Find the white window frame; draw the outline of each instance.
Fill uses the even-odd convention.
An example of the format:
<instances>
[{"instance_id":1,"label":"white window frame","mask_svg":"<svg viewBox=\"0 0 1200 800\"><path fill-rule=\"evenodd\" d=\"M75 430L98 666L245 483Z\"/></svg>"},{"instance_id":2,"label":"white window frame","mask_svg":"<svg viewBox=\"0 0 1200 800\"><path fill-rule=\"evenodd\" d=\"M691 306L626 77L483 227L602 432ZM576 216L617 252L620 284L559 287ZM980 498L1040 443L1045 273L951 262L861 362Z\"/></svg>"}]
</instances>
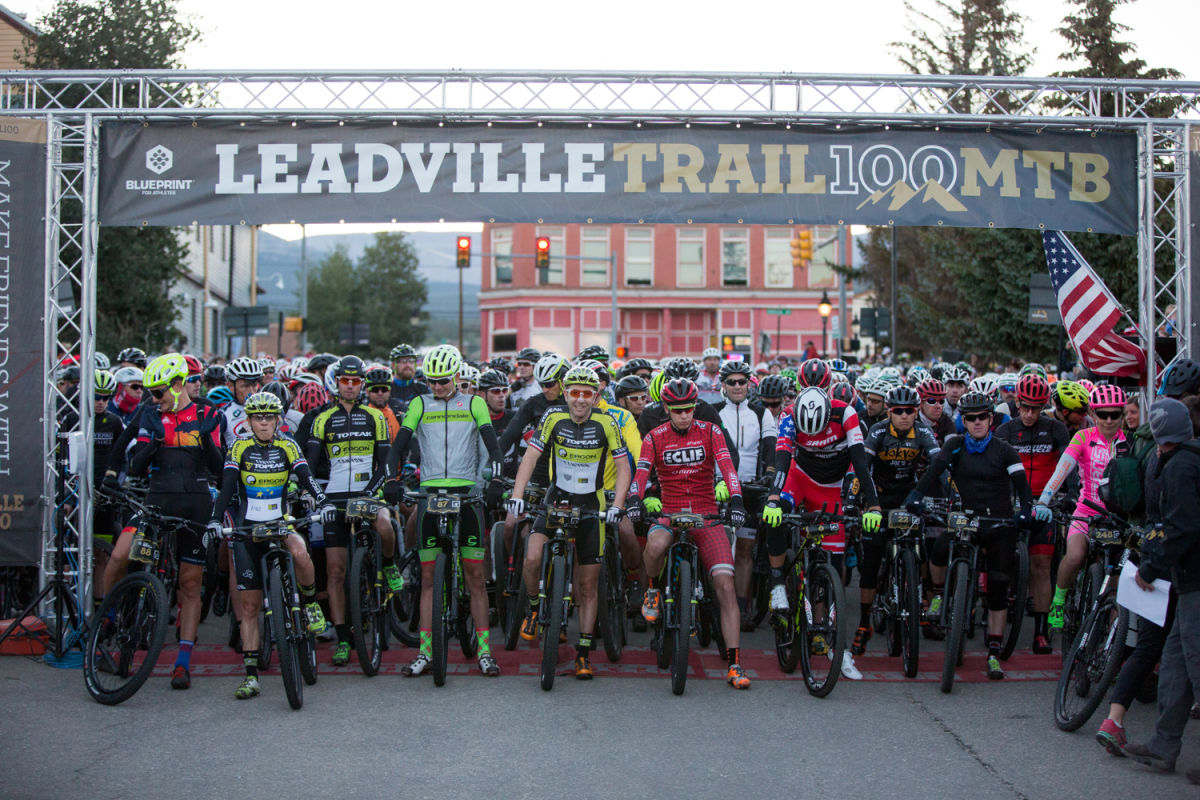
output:
<instances>
[{"instance_id":1,"label":"white window frame","mask_svg":"<svg viewBox=\"0 0 1200 800\"><path fill-rule=\"evenodd\" d=\"M842 263L843 241L841 237L842 229L836 225L817 225L811 227L814 251L812 260L808 269L808 288L835 288L838 283L838 274L826 265L826 262L837 264ZM813 281L814 269L820 269L820 280Z\"/></svg>"},{"instance_id":2,"label":"white window frame","mask_svg":"<svg viewBox=\"0 0 1200 800\"><path fill-rule=\"evenodd\" d=\"M721 228L721 247L720 251L721 267L721 286L749 288L750 284L750 244L749 229L744 227L737 228ZM745 250L745 257L744 261L745 277L741 282L731 282L726 273L727 265L725 253L726 244L743 243Z\"/></svg>"},{"instance_id":3,"label":"white window frame","mask_svg":"<svg viewBox=\"0 0 1200 800\"><path fill-rule=\"evenodd\" d=\"M651 225L642 227L629 227L625 228L624 279L624 285L632 287L652 287L654 283L654 229ZM635 282L630 280L631 264L635 263L648 269L648 280ZM647 259L630 259L630 245L634 243L647 246Z\"/></svg>"},{"instance_id":4,"label":"white window frame","mask_svg":"<svg viewBox=\"0 0 1200 800\"><path fill-rule=\"evenodd\" d=\"M676 255L676 283L678 287L695 288L702 288L706 286L707 278L706 266L707 246L707 230L703 228L677 228ZM682 274L682 270L684 266L681 255L685 244L690 245L699 244L700 249L699 282L686 282Z\"/></svg>"},{"instance_id":5,"label":"white window frame","mask_svg":"<svg viewBox=\"0 0 1200 800\"><path fill-rule=\"evenodd\" d=\"M547 271L547 280L543 281L540 272L535 276L536 284L540 286L566 286L566 262L563 257L565 253L566 226L538 226L535 234L537 238L546 237L550 238L550 264Z\"/></svg>"},{"instance_id":6,"label":"white window frame","mask_svg":"<svg viewBox=\"0 0 1200 800\"><path fill-rule=\"evenodd\" d=\"M514 277L512 260L513 228L508 227L490 229L490 250L492 254L492 272L491 281L493 286L508 286L512 285ZM498 277L501 263L506 260L509 273L509 281L500 281Z\"/></svg>"},{"instance_id":7,"label":"white window frame","mask_svg":"<svg viewBox=\"0 0 1200 800\"><path fill-rule=\"evenodd\" d=\"M580 230L580 286L601 287L610 286L610 228L603 226L582 226ZM601 266L603 273L594 272L589 280L589 267ZM589 244L594 250L598 244L598 252L589 253ZM597 258L600 254L604 258Z\"/></svg>"},{"instance_id":8,"label":"white window frame","mask_svg":"<svg viewBox=\"0 0 1200 800\"><path fill-rule=\"evenodd\" d=\"M764 232L763 262L764 276L764 288L795 288L795 277L791 254L791 242L795 234L791 228L767 227ZM773 257L780 260L775 263L776 268L774 272L776 279L772 278ZM787 279L780 280L781 276Z\"/></svg>"}]
</instances>

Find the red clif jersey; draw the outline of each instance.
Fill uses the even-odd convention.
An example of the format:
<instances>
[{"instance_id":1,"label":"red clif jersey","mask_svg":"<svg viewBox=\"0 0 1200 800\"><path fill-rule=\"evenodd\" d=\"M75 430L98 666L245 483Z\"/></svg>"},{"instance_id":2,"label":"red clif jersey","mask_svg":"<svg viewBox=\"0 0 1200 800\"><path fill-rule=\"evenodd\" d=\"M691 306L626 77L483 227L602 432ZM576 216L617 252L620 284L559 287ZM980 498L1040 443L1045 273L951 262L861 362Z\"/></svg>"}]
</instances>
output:
<instances>
[{"instance_id":1,"label":"red clif jersey","mask_svg":"<svg viewBox=\"0 0 1200 800\"><path fill-rule=\"evenodd\" d=\"M718 466L731 494L741 495L741 486L723 434L715 424L694 419L686 433L679 433L667 422L651 430L644 438L630 493L641 497L652 469L656 471L664 513L673 513L687 510L704 514L716 513L718 509L714 496L715 470Z\"/></svg>"},{"instance_id":2,"label":"red clif jersey","mask_svg":"<svg viewBox=\"0 0 1200 800\"><path fill-rule=\"evenodd\" d=\"M804 472L818 484L829 485L840 482L851 469L849 447L863 444L864 438L857 413L853 406L832 398L830 421L822 431L815 435L809 435L797 430L794 415L789 410L780 421L777 442L777 451L785 451L792 454L795 466Z\"/></svg>"}]
</instances>

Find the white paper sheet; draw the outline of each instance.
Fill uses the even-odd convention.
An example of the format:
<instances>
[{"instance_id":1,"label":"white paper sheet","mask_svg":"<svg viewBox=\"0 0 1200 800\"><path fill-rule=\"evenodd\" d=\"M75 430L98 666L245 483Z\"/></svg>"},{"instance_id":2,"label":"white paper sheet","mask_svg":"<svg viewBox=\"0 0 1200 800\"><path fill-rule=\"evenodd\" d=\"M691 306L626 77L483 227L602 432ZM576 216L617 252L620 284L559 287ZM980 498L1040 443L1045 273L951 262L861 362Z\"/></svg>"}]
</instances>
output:
<instances>
[{"instance_id":1,"label":"white paper sheet","mask_svg":"<svg viewBox=\"0 0 1200 800\"><path fill-rule=\"evenodd\" d=\"M1137 568L1133 563L1126 561L1119 578L1117 600L1118 604L1161 627L1165 624L1169 596L1170 582L1163 579L1153 581L1153 591L1146 591L1137 586L1135 579Z\"/></svg>"}]
</instances>

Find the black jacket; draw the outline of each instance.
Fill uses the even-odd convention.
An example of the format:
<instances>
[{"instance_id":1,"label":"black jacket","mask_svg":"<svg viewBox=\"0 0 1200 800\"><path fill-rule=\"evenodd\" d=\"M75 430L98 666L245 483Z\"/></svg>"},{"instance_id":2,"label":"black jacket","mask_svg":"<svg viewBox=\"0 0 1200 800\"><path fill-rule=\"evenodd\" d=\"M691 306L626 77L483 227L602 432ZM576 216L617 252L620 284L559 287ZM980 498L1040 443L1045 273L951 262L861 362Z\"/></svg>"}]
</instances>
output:
<instances>
[{"instance_id":1,"label":"black jacket","mask_svg":"<svg viewBox=\"0 0 1200 800\"><path fill-rule=\"evenodd\" d=\"M1160 513L1162 522L1161 535L1156 531L1149 535L1143 545L1143 556L1139 571L1143 579L1148 581L1169 575L1175 591L1179 594L1200 590L1200 512L1200 452L1200 440L1192 439L1161 458L1160 474L1161 478Z\"/></svg>"}]
</instances>

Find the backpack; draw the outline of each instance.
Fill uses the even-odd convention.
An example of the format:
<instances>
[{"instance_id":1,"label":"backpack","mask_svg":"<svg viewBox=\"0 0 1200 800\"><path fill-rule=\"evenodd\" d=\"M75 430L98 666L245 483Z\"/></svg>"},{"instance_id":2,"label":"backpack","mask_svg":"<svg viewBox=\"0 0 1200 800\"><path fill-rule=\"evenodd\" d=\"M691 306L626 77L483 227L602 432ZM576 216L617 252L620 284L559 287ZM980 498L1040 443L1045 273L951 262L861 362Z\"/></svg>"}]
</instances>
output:
<instances>
[{"instance_id":1,"label":"backpack","mask_svg":"<svg viewBox=\"0 0 1200 800\"><path fill-rule=\"evenodd\" d=\"M1154 451L1154 440L1149 434L1148 425L1145 432L1140 427L1126 448L1119 448L1106 466L1098 488L1099 498L1107 509L1117 515L1128 518L1141 516L1146 508L1144 492L1146 473L1146 464L1149 454Z\"/></svg>"}]
</instances>

